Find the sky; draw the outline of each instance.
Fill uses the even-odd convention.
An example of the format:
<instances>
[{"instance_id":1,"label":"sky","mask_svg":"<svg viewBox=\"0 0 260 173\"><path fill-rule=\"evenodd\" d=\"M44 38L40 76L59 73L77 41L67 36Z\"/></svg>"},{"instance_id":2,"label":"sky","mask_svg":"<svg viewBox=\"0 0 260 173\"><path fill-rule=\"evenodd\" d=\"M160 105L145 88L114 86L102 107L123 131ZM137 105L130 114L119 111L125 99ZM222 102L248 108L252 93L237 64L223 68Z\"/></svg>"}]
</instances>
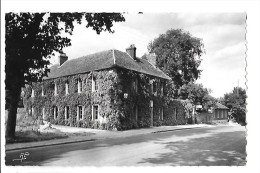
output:
<instances>
[{"instance_id":1,"label":"sky","mask_svg":"<svg viewBox=\"0 0 260 173\"><path fill-rule=\"evenodd\" d=\"M143 14L131 13L124 14L125 22L119 23L115 23L113 27L114 33L102 32L99 36L90 28L86 29L84 23L81 25L76 25L72 37L70 35L72 46L63 49L69 59L73 59L96 52L112 49L123 51L133 43L137 49L137 56L140 57L145 53L147 53L147 47L150 41L165 33L170 29L182 29L190 33L191 35L202 39L206 53L202 55L202 62L199 68L202 72L200 77L195 83L202 83L204 87L212 89L211 95L217 98L223 97L225 93L231 92L235 86L239 86L245 89L245 69L246 63L245 59L246 55L245 37L246 31L245 21L246 17L245 13L145 13ZM57 63L57 57L54 57L51 62L54 64Z\"/></svg>"}]
</instances>

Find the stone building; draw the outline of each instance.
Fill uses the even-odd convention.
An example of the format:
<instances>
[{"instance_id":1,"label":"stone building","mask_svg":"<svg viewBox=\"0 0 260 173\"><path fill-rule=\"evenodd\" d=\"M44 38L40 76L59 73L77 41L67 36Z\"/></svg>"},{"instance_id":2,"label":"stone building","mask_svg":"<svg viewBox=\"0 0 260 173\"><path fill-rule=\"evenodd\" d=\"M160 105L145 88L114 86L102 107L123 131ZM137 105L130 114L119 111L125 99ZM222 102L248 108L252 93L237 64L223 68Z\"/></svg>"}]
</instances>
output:
<instances>
[{"instance_id":1,"label":"stone building","mask_svg":"<svg viewBox=\"0 0 260 173\"><path fill-rule=\"evenodd\" d=\"M61 53L59 60L59 64L54 65L50 68L50 72L46 78L41 82L34 83L24 89L25 96L24 99L24 104L28 114L40 119L56 124L79 127L107 129L116 129L121 130L142 127L165 125L185 124L186 120L185 116L184 109L177 101L168 101L165 94L167 81L172 80L164 73L146 60L136 57L136 49L132 44L125 52L114 50L109 50L96 53L75 59L68 60L67 54Z\"/></svg>"}]
</instances>

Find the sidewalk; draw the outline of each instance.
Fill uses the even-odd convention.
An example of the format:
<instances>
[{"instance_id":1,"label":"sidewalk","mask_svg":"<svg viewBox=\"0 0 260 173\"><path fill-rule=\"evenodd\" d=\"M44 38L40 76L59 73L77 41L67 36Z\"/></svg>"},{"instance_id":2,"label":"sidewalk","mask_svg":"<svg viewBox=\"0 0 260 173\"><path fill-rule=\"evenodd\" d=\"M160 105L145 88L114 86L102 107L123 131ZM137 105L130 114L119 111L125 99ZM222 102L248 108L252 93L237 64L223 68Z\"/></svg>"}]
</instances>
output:
<instances>
[{"instance_id":1,"label":"sidewalk","mask_svg":"<svg viewBox=\"0 0 260 173\"><path fill-rule=\"evenodd\" d=\"M94 135L86 136L80 136L70 137L62 139L46 140L47 141L30 142L23 143L7 144L6 147L6 151L16 150L21 149L26 149L30 148L48 146L55 145L72 143L90 141L106 139L117 138L121 138L139 135L146 134L163 132L170 131L181 130L197 128L210 127L215 127L214 125L200 124L192 124L194 125L189 125L169 126L165 126L146 128L139 129L135 129L124 131L109 131L93 129L88 129L71 127L67 127L63 126L53 125L53 127L60 130L64 132L87 132L94 133Z\"/></svg>"}]
</instances>

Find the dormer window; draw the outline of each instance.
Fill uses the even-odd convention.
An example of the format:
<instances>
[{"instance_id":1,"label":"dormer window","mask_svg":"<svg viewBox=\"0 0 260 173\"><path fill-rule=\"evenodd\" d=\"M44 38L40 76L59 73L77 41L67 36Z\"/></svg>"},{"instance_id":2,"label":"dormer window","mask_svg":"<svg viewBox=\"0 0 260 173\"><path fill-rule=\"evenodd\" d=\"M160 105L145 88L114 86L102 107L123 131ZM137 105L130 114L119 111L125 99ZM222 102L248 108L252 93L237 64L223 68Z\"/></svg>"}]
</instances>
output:
<instances>
[{"instance_id":1,"label":"dormer window","mask_svg":"<svg viewBox=\"0 0 260 173\"><path fill-rule=\"evenodd\" d=\"M58 88L57 90L57 84L55 82L54 87L54 94L55 96L58 95L58 90L57 92Z\"/></svg>"},{"instance_id":2,"label":"dormer window","mask_svg":"<svg viewBox=\"0 0 260 173\"><path fill-rule=\"evenodd\" d=\"M78 93L81 93L82 91L82 82L79 78L78 83Z\"/></svg>"},{"instance_id":3,"label":"dormer window","mask_svg":"<svg viewBox=\"0 0 260 173\"><path fill-rule=\"evenodd\" d=\"M95 77L92 77L92 92L94 92L98 90L98 85L97 81Z\"/></svg>"},{"instance_id":4,"label":"dormer window","mask_svg":"<svg viewBox=\"0 0 260 173\"><path fill-rule=\"evenodd\" d=\"M69 84L70 83L66 82L65 87L65 94L68 95L69 93Z\"/></svg>"}]
</instances>

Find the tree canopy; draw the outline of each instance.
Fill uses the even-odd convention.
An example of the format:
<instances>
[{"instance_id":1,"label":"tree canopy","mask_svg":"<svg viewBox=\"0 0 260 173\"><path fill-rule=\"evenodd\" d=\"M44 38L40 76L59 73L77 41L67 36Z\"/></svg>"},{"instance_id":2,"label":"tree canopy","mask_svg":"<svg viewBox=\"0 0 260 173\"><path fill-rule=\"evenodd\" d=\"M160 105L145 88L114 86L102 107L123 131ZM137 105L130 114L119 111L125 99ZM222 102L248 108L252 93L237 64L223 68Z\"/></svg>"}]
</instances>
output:
<instances>
[{"instance_id":1,"label":"tree canopy","mask_svg":"<svg viewBox=\"0 0 260 173\"><path fill-rule=\"evenodd\" d=\"M234 87L232 92L228 93L225 94L223 98L221 98L221 103L228 107L231 111L233 116L237 122L240 122L245 123L246 113L246 98L247 98L246 94L246 90L240 87Z\"/></svg>"},{"instance_id":2,"label":"tree canopy","mask_svg":"<svg viewBox=\"0 0 260 173\"><path fill-rule=\"evenodd\" d=\"M174 87L173 85L171 88L174 88L174 94L176 98L178 95L178 91L176 91L186 84L192 83L198 79L202 70L198 69L201 62L201 55L205 52L203 43L201 39L194 37L188 32L184 31L181 29L170 29L164 34L159 35L159 36L149 43L148 48L148 52L156 54L156 66L159 68L172 78Z\"/></svg>"},{"instance_id":3,"label":"tree canopy","mask_svg":"<svg viewBox=\"0 0 260 173\"><path fill-rule=\"evenodd\" d=\"M106 31L113 33L112 27L114 22L123 22L125 19L122 14L118 13L7 13L5 16L5 26L6 32L5 37L6 49L5 47L6 57L6 63L5 67L6 77L5 81L6 87L6 107L8 110L8 116L6 132L7 137L14 138L16 119L17 106L22 88L25 84L42 80L42 78L48 74L49 70L48 68L50 56L55 52L62 51L63 48L71 45L71 40L65 36L60 35L63 32L72 34L74 28L75 22L79 24L84 20L88 21L86 27L95 30L97 34L101 33L102 31Z\"/></svg>"},{"instance_id":4,"label":"tree canopy","mask_svg":"<svg viewBox=\"0 0 260 173\"><path fill-rule=\"evenodd\" d=\"M182 100L188 99L195 105L202 105L203 109L207 110L208 109L211 107L213 107L217 101L214 97L209 94L212 92L211 89L206 88L201 84L194 83L190 83L188 84L184 84L178 91L179 99L184 99Z\"/></svg>"}]
</instances>

